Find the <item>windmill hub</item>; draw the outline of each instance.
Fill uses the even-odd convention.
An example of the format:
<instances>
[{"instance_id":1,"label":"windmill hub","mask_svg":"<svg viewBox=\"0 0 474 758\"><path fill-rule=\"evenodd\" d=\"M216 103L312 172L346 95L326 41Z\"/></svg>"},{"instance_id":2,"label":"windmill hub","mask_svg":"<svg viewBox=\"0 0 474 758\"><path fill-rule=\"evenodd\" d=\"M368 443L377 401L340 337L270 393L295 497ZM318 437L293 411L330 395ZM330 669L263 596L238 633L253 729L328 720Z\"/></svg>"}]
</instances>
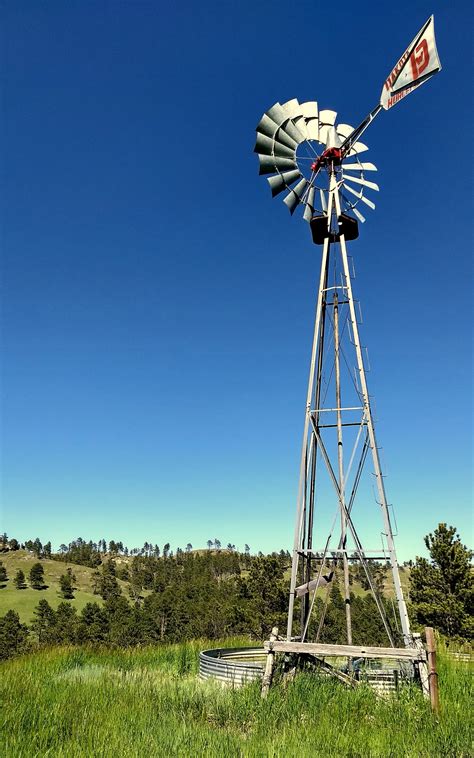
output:
<instances>
[{"instance_id":1,"label":"windmill hub","mask_svg":"<svg viewBox=\"0 0 474 758\"><path fill-rule=\"evenodd\" d=\"M321 167L330 165L334 166L340 166L342 163L342 152L340 148L330 147L325 150L317 160L312 163L311 167L312 171L318 171Z\"/></svg>"}]
</instances>

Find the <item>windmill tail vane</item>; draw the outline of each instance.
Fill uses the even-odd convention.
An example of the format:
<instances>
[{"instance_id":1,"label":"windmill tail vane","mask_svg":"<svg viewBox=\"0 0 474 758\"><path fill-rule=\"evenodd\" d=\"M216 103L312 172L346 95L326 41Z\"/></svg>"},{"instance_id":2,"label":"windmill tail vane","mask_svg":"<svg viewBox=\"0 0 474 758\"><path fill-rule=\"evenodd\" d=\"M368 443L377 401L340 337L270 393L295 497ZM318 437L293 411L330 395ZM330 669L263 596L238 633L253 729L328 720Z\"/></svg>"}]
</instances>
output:
<instances>
[{"instance_id":1,"label":"windmill tail vane","mask_svg":"<svg viewBox=\"0 0 474 758\"><path fill-rule=\"evenodd\" d=\"M384 80L379 102L356 128L338 121L336 111L322 107L315 101L299 102L296 98L275 104L264 113L257 126L255 149L259 162L259 173L266 177L273 197L283 194L283 201L292 216L301 205L304 219L310 226L313 242L322 246L321 265L304 421L289 598L286 643L272 642L272 649L289 652L294 649L301 652L307 637L317 638L311 645L317 649L324 624L327 604L316 604L317 593L329 594L340 578L343 584L347 642L346 651L354 651L350 583L350 562L356 561L365 576L390 645L398 655L419 663L416 640L411 633L395 547L390 508L385 489L366 375L367 371L354 298L346 243L358 237L358 223L363 223L368 209L375 210L374 195L380 188L372 178L378 168L365 157L369 147L359 139L380 112L391 108L441 70L434 33L434 21L431 15ZM366 550L356 525L357 495L364 495L361 482L366 461L371 459L378 507L381 513L383 549ZM390 565L396 603L394 618L389 618L386 605L375 582L371 560L381 560ZM335 515L322 548L317 540L324 530L317 526L317 519L332 497ZM311 615L316 606L320 619L316 623ZM398 640L405 648L395 647Z\"/></svg>"}]
</instances>

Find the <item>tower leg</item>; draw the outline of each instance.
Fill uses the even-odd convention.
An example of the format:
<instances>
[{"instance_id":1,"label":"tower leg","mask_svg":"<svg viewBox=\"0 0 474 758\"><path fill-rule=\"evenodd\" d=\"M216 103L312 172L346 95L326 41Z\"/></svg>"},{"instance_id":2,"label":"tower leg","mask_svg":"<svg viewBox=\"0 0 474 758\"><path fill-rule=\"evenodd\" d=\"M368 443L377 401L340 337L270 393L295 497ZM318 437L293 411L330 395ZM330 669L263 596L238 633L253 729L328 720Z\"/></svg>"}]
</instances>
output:
<instances>
[{"instance_id":1,"label":"tower leg","mask_svg":"<svg viewBox=\"0 0 474 758\"><path fill-rule=\"evenodd\" d=\"M364 406L368 434L379 500L386 537L391 568L402 632L406 646L410 646L412 641L408 616L400 580L399 569L395 548L391 523L375 433L367 385L353 297L345 238L341 234L340 241L340 246L343 268L344 282L349 305L350 319L355 347L362 399Z\"/></svg>"},{"instance_id":2,"label":"tower leg","mask_svg":"<svg viewBox=\"0 0 474 758\"><path fill-rule=\"evenodd\" d=\"M341 386L340 377L339 323L339 313L337 290L334 294L333 307L334 329L334 342L335 364L337 435L338 467L338 480L340 495L341 538L340 543L343 550L344 597L346 618L347 642L350 646L352 643L352 626L350 600L349 569L346 549L347 527L344 472L343 451Z\"/></svg>"},{"instance_id":3,"label":"tower leg","mask_svg":"<svg viewBox=\"0 0 474 758\"><path fill-rule=\"evenodd\" d=\"M287 630L287 639L291 640L293 624L295 594L301 545L301 537L304 526L303 522L306 516L306 490L308 455L308 435L311 427L310 416L315 380L316 360L320 363L322 354L321 343L324 334L323 325L323 312L326 295L325 291L327 280L330 243L327 237L323 246L319 286L316 311L306 405L301 457L297 507L297 514L295 526L292 561ZM318 365L318 395L321 376L321 367ZM312 526L312 513L311 515L311 528Z\"/></svg>"}]
</instances>

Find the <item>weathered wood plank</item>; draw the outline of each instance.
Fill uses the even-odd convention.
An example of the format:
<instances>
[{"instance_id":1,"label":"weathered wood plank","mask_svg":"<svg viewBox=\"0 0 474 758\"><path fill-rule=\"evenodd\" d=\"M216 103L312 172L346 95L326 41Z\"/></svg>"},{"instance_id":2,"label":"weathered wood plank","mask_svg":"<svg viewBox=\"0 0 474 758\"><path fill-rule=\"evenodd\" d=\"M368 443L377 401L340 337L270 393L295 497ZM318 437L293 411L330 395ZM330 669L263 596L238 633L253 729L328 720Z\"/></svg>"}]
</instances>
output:
<instances>
[{"instance_id":1,"label":"weathered wood plank","mask_svg":"<svg viewBox=\"0 0 474 758\"><path fill-rule=\"evenodd\" d=\"M426 655L425 651L414 648L398 648L345 645L337 645L321 643L307 643L283 641L273 641L264 643L265 649L275 652L308 653L319 657L330 656L341 656L371 658L384 658L417 660L426 660Z\"/></svg>"}]
</instances>

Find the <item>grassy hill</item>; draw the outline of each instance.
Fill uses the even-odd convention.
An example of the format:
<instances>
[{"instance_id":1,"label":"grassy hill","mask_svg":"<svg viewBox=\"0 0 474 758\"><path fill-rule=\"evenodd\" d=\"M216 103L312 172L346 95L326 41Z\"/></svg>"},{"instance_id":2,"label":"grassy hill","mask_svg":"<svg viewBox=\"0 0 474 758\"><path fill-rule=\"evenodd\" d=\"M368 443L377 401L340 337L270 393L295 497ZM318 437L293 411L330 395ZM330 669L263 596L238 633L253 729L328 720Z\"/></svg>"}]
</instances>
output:
<instances>
[{"instance_id":1,"label":"grassy hill","mask_svg":"<svg viewBox=\"0 0 474 758\"><path fill-rule=\"evenodd\" d=\"M438 657L441 715L435 719L419 688L402 690L398 696L379 698L369 688L345 689L339 682L303 673L286 687L276 684L265 701L260 698L259 682L240 689L227 688L216 682L198 680L198 651L208 647L243 645L247 641L232 639L211 642L203 640L179 645L166 645L128 650L52 648L0 664L0 692L3 732L1 754L13 758L48 755L78 758L96 756L238 756L242 758L327 758L333 756L354 758L467 758L472 755L469 714L470 673L467 665L447 659L442 649Z\"/></svg>"},{"instance_id":2,"label":"grassy hill","mask_svg":"<svg viewBox=\"0 0 474 758\"><path fill-rule=\"evenodd\" d=\"M13 579L18 569L23 569L27 583L30 569L38 560L31 552L24 550L5 552L0 554L0 559L6 568L9 579L4 587L0 589L0 616L4 615L8 610L12 609L18 612L23 623L30 623L34 616L33 611L41 598L45 598L54 609L61 601L59 580L61 575L65 573L68 566L70 566L76 578L76 590L74 599L70 602L80 611L88 601L102 603L100 596L93 594L92 576L95 570L85 566L47 559L40 559L44 569L44 581L47 588L40 590L36 590L29 587L23 590L17 590L13 583ZM390 570L388 570L383 593L388 597L394 597L393 583ZM409 569L402 569L400 574L402 585L407 597L409 581ZM367 595L367 591L363 590L359 582L355 581L351 586L351 591L357 596ZM121 556L115 560L117 565L131 562L131 557ZM124 594L128 598L128 583L118 580ZM321 589L317 592L321 597L325 597L325 590ZM150 590L143 590L142 594L147 595ZM242 575L246 575L249 571L243 571ZM290 579L288 570L286 578Z\"/></svg>"},{"instance_id":3,"label":"grassy hill","mask_svg":"<svg viewBox=\"0 0 474 758\"><path fill-rule=\"evenodd\" d=\"M19 568L24 572L27 584L30 569L38 560L31 552L22 550L0 554L0 558L7 570L8 580L0 591L0 616L5 614L10 609L17 611L23 623L29 623L34 616L33 611L40 599L45 598L54 609L64 599L59 595L60 588L59 581L61 575L65 573L69 564L76 578L76 589L74 600L68 601L80 611L87 602L103 602L99 596L93 594L92 577L94 569L84 566L75 565L53 560L44 559L40 561L44 569L44 582L47 588L39 590L32 589L29 585L25 590L17 590L13 583L13 578ZM126 583L120 581L123 590L126 590Z\"/></svg>"}]
</instances>

